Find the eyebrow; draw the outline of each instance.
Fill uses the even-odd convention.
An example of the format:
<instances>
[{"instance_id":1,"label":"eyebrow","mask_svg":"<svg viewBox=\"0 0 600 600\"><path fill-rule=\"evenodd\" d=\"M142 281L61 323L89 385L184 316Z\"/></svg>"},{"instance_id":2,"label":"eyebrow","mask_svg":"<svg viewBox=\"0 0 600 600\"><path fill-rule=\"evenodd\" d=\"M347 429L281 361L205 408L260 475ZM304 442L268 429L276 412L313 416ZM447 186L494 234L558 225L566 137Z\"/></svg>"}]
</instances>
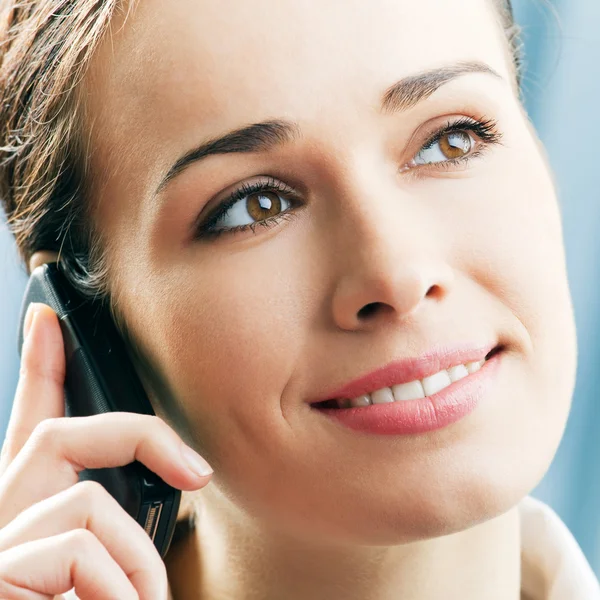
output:
<instances>
[{"instance_id":1,"label":"eyebrow","mask_svg":"<svg viewBox=\"0 0 600 600\"><path fill-rule=\"evenodd\" d=\"M294 141L302 136L298 123L282 119L274 119L252 124L232 131L224 135L210 139L180 157L162 178L155 192L155 196L163 191L167 184L192 164L212 155L235 153L248 153L268 151L276 147ZM462 61L449 66L436 68L403 78L388 88L382 96L380 110L384 114L396 113L406 111L428 98L442 86L463 75L475 73L488 74L500 79L504 79L487 64L477 61Z\"/></svg>"}]
</instances>

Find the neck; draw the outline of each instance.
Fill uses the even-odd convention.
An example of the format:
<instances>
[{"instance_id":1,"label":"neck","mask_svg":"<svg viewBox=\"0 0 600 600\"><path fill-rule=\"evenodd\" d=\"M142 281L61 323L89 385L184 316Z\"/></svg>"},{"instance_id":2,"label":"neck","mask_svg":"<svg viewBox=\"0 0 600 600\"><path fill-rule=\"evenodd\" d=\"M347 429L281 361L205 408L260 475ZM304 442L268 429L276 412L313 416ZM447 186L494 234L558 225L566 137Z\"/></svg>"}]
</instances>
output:
<instances>
[{"instance_id":1,"label":"neck","mask_svg":"<svg viewBox=\"0 0 600 600\"><path fill-rule=\"evenodd\" d=\"M166 561L173 600L217 600L225 597L231 600L294 600L343 598L347 600L438 600L442 598L469 600L520 600L520 525L517 507L500 516L458 533L396 546L326 547L292 539L258 529L255 523L251 525L233 511L228 511L212 492L205 487L201 501L196 504L197 518L196 529L170 551Z\"/></svg>"}]
</instances>

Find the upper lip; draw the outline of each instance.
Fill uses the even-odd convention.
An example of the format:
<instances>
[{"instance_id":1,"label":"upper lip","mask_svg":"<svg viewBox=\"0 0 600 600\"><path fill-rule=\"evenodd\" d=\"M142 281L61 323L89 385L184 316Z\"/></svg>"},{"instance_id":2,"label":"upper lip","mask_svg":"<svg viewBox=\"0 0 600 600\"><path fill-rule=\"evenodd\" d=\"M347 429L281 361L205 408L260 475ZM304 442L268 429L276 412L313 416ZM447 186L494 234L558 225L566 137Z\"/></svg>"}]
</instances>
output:
<instances>
[{"instance_id":1,"label":"upper lip","mask_svg":"<svg viewBox=\"0 0 600 600\"><path fill-rule=\"evenodd\" d=\"M311 400L310 404L337 399L351 399L384 388L425 378L450 367L484 359L498 345L495 343L488 343L484 345L439 345L414 358L407 358L395 361L373 371L363 375L337 388L326 393L319 398Z\"/></svg>"}]
</instances>

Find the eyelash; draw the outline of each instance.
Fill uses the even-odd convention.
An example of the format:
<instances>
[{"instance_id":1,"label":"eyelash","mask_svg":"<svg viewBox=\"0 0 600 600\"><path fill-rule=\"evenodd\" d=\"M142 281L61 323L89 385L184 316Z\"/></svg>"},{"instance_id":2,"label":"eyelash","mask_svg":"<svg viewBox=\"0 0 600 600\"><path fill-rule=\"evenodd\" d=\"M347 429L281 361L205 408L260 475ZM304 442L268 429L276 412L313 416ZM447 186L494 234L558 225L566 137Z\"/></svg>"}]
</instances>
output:
<instances>
[{"instance_id":1,"label":"eyelash","mask_svg":"<svg viewBox=\"0 0 600 600\"><path fill-rule=\"evenodd\" d=\"M480 157L485 149L490 146L499 144L502 138L502 134L498 131L497 122L491 119L485 119L477 120L467 117L463 117L453 122L449 121L446 126L438 130L419 150L419 152L429 149L446 135L457 132L464 132L468 131L472 132L481 140L483 147L472 152L466 156L453 159L448 159L442 162L420 165L411 168L411 170L421 167L425 167L441 169L446 169L457 164L465 164L469 161L474 158Z\"/></svg>"},{"instance_id":2,"label":"eyelash","mask_svg":"<svg viewBox=\"0 0 600 600\"><path fill-rule=\"evenodd\" d=\"M253 183L244 183L215 210L202 225L198 228L196 237L201 239L206 238L213 239L225 233L231 233L242 232L250 228L254 234L256 226L269 227L284 219L289 219L296 215L292 211L299 206L300 202L294 198L286 198L292 207L276 216L261 220L250 224L229 228L212 229L212 226L227 214L228 210L239 201L248 196L254 193L261 192L272 192L288 196L294 194L295 190L270 176L266 181L261 181Z\"/></svg>"},{"instance_id":3,"label":"eyelash","mask_svg":"<svg viewBox=\"0 0 600 600\"><path fill-rule=\"evenodd\" d=\"M231 234L245 231L249 228L254 234L257 226L270 228L283 220L289 220L295 216L295 209L302 203L294 198L295 190L270 176L266 180L252 183L244 183L235 191L209 216L207 220L196 228L195 239L214 239L223 234ZM479 120L463 117L453 122L449 122L430 137L427 142L420 147L418 153L429 149L446 135L456 132L472 132L480 139L483 147L475 150L466 156L434 163L413 166L406 169L410 171L419 170L426 167L441 170L448 169L459 164L466 164L470 159L480 157L487 147L500 143L502 135L497 129L497 122L491 119L483 119ZM212 226L217 222L239 201L256 192L272 192L285 195L291 207L276 216L236 227L213 229Z\"/></svg>"}]
</instances>

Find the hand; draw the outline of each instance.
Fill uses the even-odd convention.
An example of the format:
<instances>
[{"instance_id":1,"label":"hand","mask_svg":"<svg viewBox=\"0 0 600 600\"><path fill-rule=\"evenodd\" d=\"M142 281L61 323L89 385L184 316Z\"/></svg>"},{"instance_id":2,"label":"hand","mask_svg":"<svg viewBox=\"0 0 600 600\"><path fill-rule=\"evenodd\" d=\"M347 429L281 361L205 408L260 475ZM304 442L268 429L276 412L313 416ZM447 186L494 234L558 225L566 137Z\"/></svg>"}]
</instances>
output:
<instances>
[{"instance_id":1,"label":"hand","mask_svg":"<svg viewBox=\"0 0 600 600\"><path fill-rule=\"evenodd\" d=\"M174 487L183 490L194 490L204 487L210 479L210 467L186 446L175 432L159 417L118 412L86 417L65 418L63 395L65 360L62 335L56 314L45 304L30 306L25 326L26 336L22 351L21 368L11 416L0 458L0 597L4 600L32 600L51 599L74 588L79 599L110 600L119 599L166 600L168 586L165 566L151 540L140 525L124 511L99 483L77 480L81 469L121 466L137 459ZM190 453L207 467L204 475L197 474L188 460Z\"/></svg>"}]
</instances>

